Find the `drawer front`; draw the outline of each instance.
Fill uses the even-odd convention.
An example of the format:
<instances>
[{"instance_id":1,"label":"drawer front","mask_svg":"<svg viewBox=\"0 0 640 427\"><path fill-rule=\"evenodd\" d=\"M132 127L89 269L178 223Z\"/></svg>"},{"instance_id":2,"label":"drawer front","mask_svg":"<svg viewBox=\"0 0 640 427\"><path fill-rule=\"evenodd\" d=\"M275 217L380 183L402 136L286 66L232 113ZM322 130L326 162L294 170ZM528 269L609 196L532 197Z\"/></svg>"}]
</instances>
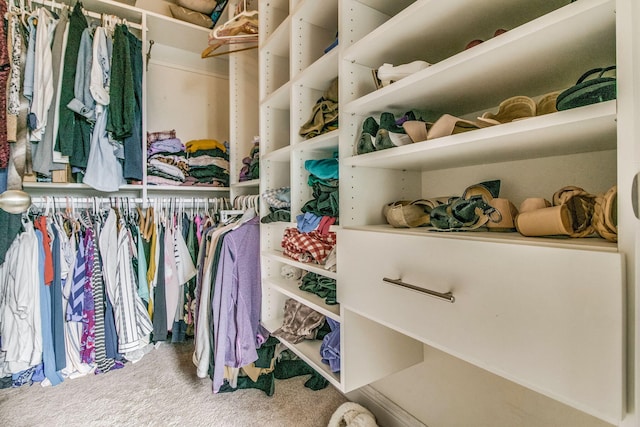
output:
<instances>
[{"instance_id":1,"label":"drawer front","mask_svg":"<svg viewBox=\"0 0 640 427\"><path fill-rule=\"evenodd\" d=\"M353 230L340 230L338 299L344 307L492 372L613 423L621 419L623 408L623 279L622 256L616 253L433 237L411 236ZM452 293L454 302L422 293L421 289L429 289L441 294ZM417 290L386 282L383 278L396 279L414 286Z\"/></svg>"}]
</instances>

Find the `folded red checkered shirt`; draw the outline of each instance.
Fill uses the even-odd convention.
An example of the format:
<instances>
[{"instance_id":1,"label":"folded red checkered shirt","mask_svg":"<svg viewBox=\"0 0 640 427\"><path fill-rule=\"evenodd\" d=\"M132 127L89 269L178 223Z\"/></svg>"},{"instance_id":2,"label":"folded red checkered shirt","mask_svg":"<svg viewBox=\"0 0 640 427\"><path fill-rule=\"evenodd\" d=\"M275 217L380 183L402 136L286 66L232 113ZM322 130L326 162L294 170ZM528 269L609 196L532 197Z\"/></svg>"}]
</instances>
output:
<instances>
[{"instance_id":1,"label":"folded red checkered shirt","mask_svg":"<svg viewBox=\"0 0 640 427\"><path fill-rule=\"evenodd\" d=\"M330 232L323 235L316 230L306 233L301 232L296 228L286 228L283 237L281 244L284 250L283 254L301 262L315 262L319 264L323 264L336 243L336 232Z\"/></svg>"}]
</instances>

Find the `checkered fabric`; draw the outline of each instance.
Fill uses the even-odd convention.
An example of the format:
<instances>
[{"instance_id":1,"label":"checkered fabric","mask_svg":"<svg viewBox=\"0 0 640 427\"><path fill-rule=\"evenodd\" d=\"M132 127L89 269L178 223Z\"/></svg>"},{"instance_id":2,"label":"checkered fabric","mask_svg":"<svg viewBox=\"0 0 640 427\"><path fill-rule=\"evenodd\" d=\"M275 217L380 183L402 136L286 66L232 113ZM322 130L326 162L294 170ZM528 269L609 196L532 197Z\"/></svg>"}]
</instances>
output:
<instances>
[{"instance_id":1,"label":"checkered fabric","mask_svg":"<svg viewBox=\"0 0 640 427\"><path fill-rule=\"evenodd\" d=\"M172 139L176 138L176 133L175 129L171 129L173 130L169 130L154 132L147 132L147 148L149 148L152 143L161 140L168 139Z\"/></svg>"},{"instance_id":2,"label":"checkered fabric","mask_svg":"<svg viewBox=\"0 0 640 427\"><path fill-rule=\"evenodd\" d=\"M275 209L286 209L291 207L290 198L290 187L281 187L276 189L270 189L266 191L262 194L263 200L271 207Z\"/></svg>"},{"instance_id":3,"label":"checkered fabric","mask_svg":"<svg viewBox=\"0 0 640 427\"><path fill-rule=\"evenodd\" d=\"M315 230L307 233L301 232L296 228L286 228L283 237L281 244L284 250L283 254L301 262L323 264L336 243L336 232L330 232L324 235Z\"/></svg>"}]
</instances>

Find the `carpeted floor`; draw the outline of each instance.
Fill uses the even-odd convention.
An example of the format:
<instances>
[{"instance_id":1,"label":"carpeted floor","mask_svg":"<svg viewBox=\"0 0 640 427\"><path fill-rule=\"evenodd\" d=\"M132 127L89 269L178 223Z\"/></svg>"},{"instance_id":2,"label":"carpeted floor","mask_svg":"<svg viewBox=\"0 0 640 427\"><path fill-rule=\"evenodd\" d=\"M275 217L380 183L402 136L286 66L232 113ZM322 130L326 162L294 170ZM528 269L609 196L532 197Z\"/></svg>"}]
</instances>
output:
<instances>
[{"instance_id":1,"label":"carpeted floor","mask_svg":"<svg viewBox=\"0 0 640 427\"><path fill-rule=\"evenodd\" d=\"M190 343L164 344L149 353L140 361L104 375L93 375L66 381L55 387L41 387L38 382L32 386L0 390L0 427L50 426L181 426L248 427L252 426L277 427L316 427L326 426L335 409L347 399L331 385L319 392L303 387L308 375L285 380L276 380L275 393L270 397L260 390L246 389L230 393L212 394L210 379L198 379L191 358L193 347Z\"/></svg>"}]
</instances>

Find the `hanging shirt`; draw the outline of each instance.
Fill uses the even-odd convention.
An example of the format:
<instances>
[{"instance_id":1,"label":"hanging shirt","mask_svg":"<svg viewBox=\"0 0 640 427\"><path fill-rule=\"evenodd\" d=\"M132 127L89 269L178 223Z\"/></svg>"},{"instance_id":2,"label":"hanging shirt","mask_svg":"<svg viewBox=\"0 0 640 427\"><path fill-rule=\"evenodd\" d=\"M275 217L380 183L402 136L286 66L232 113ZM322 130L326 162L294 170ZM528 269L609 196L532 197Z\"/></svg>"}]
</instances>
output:
<instances>
[{"instance_id":1,"label":"hanging shirt","mask_svg":"<svg viewBox=\"0 0 640 427\"><path fill-rule=\"evenodd\" d=\"M53 85L52 63L51 44L53 40L53 35L58 21L46 8L42 7L37 10L37 25L35 49L34 79L33 94L31 108L31 112L35 115L36 121L36 127L32 129L31 138L32 141L40 141L47 123L47 114L52 101L54 92Z\"/></svg>"},{"instance_id":2,"label":"hanging shirt","mask_svg":"<svg viewBox=\"0 0 640 427\"><path fill-rule=\"evenodd\" d=\"M217 394L224 381L224 367L240 368L257 360L257 340L261 309L260 250L259 231L259 219L254 217L226 235L223 240L222 249L216 279L216 288L212 300L212 318L214 337L214 359L213 392Z\"/></svg>"},{"instance_id":3,"label":"hanging shirt","mask_svg":"<svg viewBox=\"0 0 640 427\"><path fill-rule=\"evenodd\" d=\"M93 132L90 152L84 177L83 182L98 190L106 192L113 192L118 191L119 187L126 184L123 175L122 166L116 155L117 147L109 141L106 129L109 99L110 63L110 55L107 36L103 28L97 27L94 37L93 64L91 72L91 82L90 86L91 92L96 102L96 121Z\"/></svg>"},{"instance_id":4,"label":"hanging shirt","mask_svg":"<svg viewBox=\"0 0 640 427\"><path fill-rule=\"evenodd\" d=\"M25 229L13 242L6 255L5 261L0 267L0 315L2 319L0 323L0 334L2 338L0 350L5 353L5 361L0 370L3 374L11 374L20 372L41 363L43 349L40 304L40 294L38 262L39 252L39 244L32 224L28 222L23 222Z\"/></svg>"}]
</instances>

